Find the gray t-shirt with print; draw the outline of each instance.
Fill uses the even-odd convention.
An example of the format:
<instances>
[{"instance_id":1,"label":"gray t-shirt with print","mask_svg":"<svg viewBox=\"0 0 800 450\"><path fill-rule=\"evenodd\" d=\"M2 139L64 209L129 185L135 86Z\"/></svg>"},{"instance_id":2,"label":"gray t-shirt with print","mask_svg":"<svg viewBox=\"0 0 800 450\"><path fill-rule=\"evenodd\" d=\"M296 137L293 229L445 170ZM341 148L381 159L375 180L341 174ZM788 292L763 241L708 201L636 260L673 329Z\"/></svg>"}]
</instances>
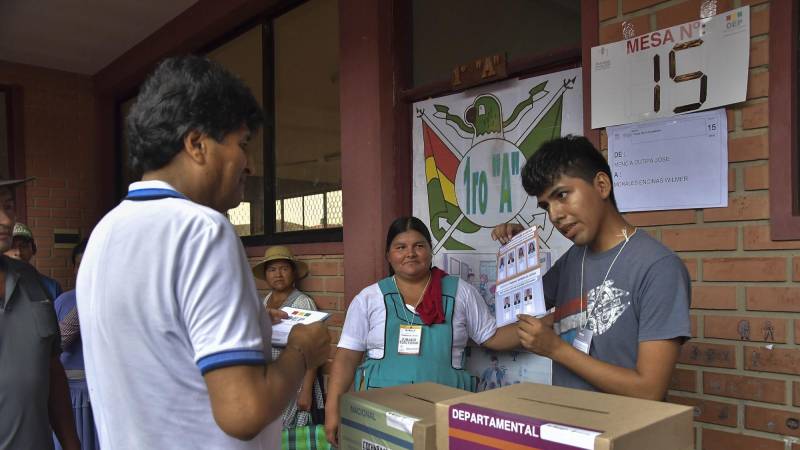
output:
<instances>
[{"instance_id":1,"label":"gray t-shirt with print","mask_svg":"<svg viewBox=\"0 0 800 450\"><path fill-rule=\"evenodd\" d=\"M618 366L631 369L636 367L639 342L690 337L689 307L690 303L690 280L685 265L673 252L642 230L637 230L629 240L601 253L594 253L585 246L572 246L553 266L544 277L544 292L548 307L555 306L554 329L565 341L572 343L580 326L593 331L590 355L599 360ZM597 390L592 385L565 367L553 362L553 385L589 390ZM583 268L583 281L584 301L580 302L581 278Z\"/></svg>"}]
</instances>

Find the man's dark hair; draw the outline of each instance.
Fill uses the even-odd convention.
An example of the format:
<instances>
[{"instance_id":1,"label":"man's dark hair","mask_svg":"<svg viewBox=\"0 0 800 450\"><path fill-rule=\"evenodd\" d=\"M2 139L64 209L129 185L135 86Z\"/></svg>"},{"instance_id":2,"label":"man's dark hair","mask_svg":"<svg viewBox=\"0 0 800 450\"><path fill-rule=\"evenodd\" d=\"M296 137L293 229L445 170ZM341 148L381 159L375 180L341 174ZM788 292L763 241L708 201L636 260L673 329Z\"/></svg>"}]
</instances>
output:
<instances>
[{"instance_id":1,"label":"man's dark hair","mask_svg":"<svg viewBox=\"0 0 800 450\"><path fill-rule=\"evenodd\" d=\"M161 168L168 164L184 145L183 141L188 132L195 130L206 134L221 142L226 135L245 125L252 134L263 124L263 112L250 90L242 81L218 63L202 57L190 55L169 58L161 62L144 83L127 117L128 142L131 168L136 175Z\"/></svg>"},{"instance_id":2,"label":"man's dark hair","mask_svg":"<svg viewBox=\"0 0 800 450\"><path fill-rule=\"evenodd\" d=\"M563 175L581 179L593 185L597 173L602 172L607 174L612 183L612 188L609 199L616 210L617 206L613 190L613 179L609 165L605 158L592 144L589 140L582 136L567 135L544 143L527 161L522 170L522 184L527 193L532 196L538 196L551 187Z\"/></svg>"},{"instance_id":3,"label":"man's dark hair","mask_svg":"<svg viewBox=\"0 0 800 450\"><path fill-rule=\"evenodd\" d=\"M418 218L411 216L396 218L390 226L387 233L385 250L388 255L393 240L398 235L404 232L413 230L419 232L426 240L428 244L432 247L432 241L430 233L426 225ZM389 271L390 275L394 275L394 271L390 264Z\"/></svg>"},{"instance_id":4,"label":"man's dark hair","mask_svg":"<svg viewBox=\"0 0 800 450\"><path fill-rule=\"evenodd\" d=\"M81 255L85 252L88 242L88 238L85 238L80 241L80 243L75 246L72 251L71 258L73 265L76 265L77 257Z\"/></svg>"}]
</instances>

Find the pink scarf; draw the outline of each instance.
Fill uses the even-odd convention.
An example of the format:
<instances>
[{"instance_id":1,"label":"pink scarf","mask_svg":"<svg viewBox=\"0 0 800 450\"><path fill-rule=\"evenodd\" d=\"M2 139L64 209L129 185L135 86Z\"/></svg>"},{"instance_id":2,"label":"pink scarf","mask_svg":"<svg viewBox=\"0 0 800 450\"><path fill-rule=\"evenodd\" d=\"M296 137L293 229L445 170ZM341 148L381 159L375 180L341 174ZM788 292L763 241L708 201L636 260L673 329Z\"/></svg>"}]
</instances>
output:
<instances>
[{"instance_id":1,"label":"pink scarf","mask_svg":"<svg viewBox=\"0 0 800 450\"><path fill-rule=\"evenodd\" d=\"M443 323L445 319L442 303L442 278L449 274L434 266L431 270L431 279L423 295L423 299L417 307L416 310L425 324L428 325Z\"/></svg>"}]
</instances>

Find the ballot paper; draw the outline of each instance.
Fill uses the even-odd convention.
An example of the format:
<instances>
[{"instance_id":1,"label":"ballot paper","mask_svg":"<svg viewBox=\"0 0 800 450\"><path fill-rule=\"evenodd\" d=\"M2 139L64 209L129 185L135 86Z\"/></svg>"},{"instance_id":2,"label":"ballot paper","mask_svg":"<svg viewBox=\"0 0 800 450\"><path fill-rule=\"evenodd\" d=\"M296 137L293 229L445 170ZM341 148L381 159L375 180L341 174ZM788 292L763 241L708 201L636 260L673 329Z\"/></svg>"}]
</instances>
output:
<instances>
[{"instance_id":1,"label":"ballot paper","mask_svg":"<svg viewBox=\"0 0 800 450\"><path fill-rule=\"evenodd\" d=\"M544 269L540 263L538 228L533 227L520 232L498 250L498 268L495 298L495 312L497 327L518 321L517 315L522 314L537 316L545 314L546 308L544 299L542 279Z\"/></svg>"},{"instance_id":2,"label":"ballot paper","mask_svg":"<svg viewBox=\"0 0 800 450\"><path fill-rule=\"evenodd\" d=\"M296 325L301 324L306 325L325 320L329 317L329 313L324 312L294 308L288 306L280 308L290 316L286 319L284 319L279 323L272 326L272 337L271 342L273 346L286 346L291 329Z\"/></svg>"}]
</instances>

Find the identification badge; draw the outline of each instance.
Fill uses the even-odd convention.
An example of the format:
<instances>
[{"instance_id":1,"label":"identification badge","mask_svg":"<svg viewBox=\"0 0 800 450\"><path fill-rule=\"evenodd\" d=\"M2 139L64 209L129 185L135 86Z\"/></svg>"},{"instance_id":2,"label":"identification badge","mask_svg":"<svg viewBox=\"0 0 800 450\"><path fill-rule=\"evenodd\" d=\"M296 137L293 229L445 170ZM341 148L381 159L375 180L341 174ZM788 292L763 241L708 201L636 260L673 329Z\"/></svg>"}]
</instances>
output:
<instances>
[{"instance_id":1,"label":"identification badge","mask_svg":"<svg viewBox=\"0 0 800 450\"><path fill-rule=\"evenodd\" d=\"M586 354L589 354L590 349L593 336L593 331L587 328L581 328L577 330L577 334L573 342L573 347Z\"/></svg>"},{"instance_id":2,"label":"identification badge","mask_svg":"<svg viewBox=\"0 0 800 450\"><path fill-rule=\"evenodd\" d=\"M400 325L398 348L398 353L408 355L418 355L421 349L422 329L422 325Z\"/></svg>"}]
</instances>

